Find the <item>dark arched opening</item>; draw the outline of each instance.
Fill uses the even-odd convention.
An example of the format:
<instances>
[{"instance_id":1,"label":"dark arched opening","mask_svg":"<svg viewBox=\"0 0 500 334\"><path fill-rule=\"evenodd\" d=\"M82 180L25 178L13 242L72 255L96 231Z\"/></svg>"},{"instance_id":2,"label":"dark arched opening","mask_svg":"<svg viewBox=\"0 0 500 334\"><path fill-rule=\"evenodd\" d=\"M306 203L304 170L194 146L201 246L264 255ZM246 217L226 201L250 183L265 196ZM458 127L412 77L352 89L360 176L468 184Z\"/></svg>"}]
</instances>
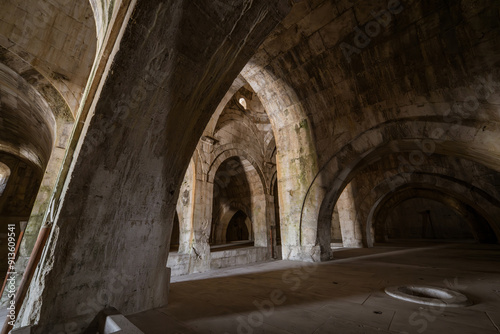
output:
<instances>
[{"instance_id":1,"label":"dark arched opening","mask_svg":"<svg viewBox=\"0 0 500 334\"><path fill-rule=\"evenodd\" d=\"M475 239L465 218L458 212L451 207L435 200L419 197L409 199L398 204L392 210L386 217L386 221L380 223L385 225L388 240L406 239L425 239L465 241Z\"/></svg>"},{"instance_id":2,"label":"dark arched opening","mask_svg":"<svg viewBox=\"0 0 500 334\"><path fill-rule=\"evenodd\" d=\"M238 210L231 219L227 227L226 236L226 242L240 241L249 240L250 234L246 225L246 221L248 218L246 214L240 210Z\"/></svg>"},{"instance_id":3,"label":"dark arched opening","mask_svg":"<svg viewBox=\"0 0 500 334\"><path fill-rule=\"evenodd\" d=\"M280 210L279 201L277 181L274 184L273 190L274 202L275 222L275 227L273 232L275 233L276 239L276 245L281 245L281 235L280 214Z\"/></svg>"},{"instance_id":4,"label":"dark arched opening","mask_svg":"<svg viewBox=\"0 0 500 334\"><path fill-rule=\"evenodd\" d=\"M235 219L241 219L241 214L235 215L239 212L245 215L244 223L246 218L252 220L253 217L247 217L251 214L253 205L252 198L253 194L252 191L251 182L260 182L256 173L247 175L246 169L254 171L247 160L236 157L231 157L223 162L219 167L215 175L214 180L213 206L212 213L212 225L210 239L212 245L219 244L223 244L230 241L226 233L230 232L229 223L235 224ZM252 236L250 233L245 240L249 240ZM238 238L233 235L231 239ZM234 224L232 228L237 228Z\"/></svg>"},{"instance_id":5,"label":"dark arched opening","mask_svg":"<svg viewBox=\"0 0 500 334\"><path fill-rule=\"evenodd\" d=\"M170 252L176 252L179 250L180 234L180 227L179 218L177 212L175 212L174 217L172 230L170 244Z\"/></svg>"},{"instance_id":6,"label":"dark arched opening","mask_svg":"<svg viewBox=\"0 0 500 334\"><path fill-rule=\"evenodd\" d=\"M343 241L342 238L342 234L340 222L340 219L337 205L336 205L333 212L332 216L331 229L331 243L337 245L341 245Z\"/></svg>"},{"instance_id":7,"label":"dark arched opening","mask_svg":"<svg viewBox=\"0 0 500 334\"><path fill-rule=\"evenodd\" d=\"M496 243L498 239L484 215L477 209L450 194L440 190L415 187L409 186L391 194L392 196L381 202L374 212L373 221L375 236L375 242L385 242L392 238L429 239L472 239L471 235L476 241L483 243ZM390 230L391 219L401 222L401 215L407 220L414 215L415 226L409 225L405 232L400 231L405 229ZM408 201L420 200L420 206L415 203L404 204ZM443 219L449 221L443 223ZM404 213L400 213L402 209Z\"/></svg>"}]
</instances>

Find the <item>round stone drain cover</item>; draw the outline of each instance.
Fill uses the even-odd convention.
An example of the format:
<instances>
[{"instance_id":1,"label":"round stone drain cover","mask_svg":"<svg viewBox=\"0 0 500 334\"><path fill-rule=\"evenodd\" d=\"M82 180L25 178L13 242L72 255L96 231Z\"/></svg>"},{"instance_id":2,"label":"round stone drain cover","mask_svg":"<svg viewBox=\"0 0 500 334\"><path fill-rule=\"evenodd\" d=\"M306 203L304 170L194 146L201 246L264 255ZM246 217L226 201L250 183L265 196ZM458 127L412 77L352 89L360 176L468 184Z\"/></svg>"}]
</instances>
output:
<instances>
[{"instance_id":1,"label":"round stone drain cover","mask_svg":"<svg viewBox=\"0 0 500 334\"><path fill-rule=\"evenodd\" d=\"M385 291L388 295L401 300L427 305L445 307L461 307L470 305L468 298L464 295L456 291L438 287L418 285L409 285L407 286L395 286L386 288Z\"/></svg>"}]
</instances>

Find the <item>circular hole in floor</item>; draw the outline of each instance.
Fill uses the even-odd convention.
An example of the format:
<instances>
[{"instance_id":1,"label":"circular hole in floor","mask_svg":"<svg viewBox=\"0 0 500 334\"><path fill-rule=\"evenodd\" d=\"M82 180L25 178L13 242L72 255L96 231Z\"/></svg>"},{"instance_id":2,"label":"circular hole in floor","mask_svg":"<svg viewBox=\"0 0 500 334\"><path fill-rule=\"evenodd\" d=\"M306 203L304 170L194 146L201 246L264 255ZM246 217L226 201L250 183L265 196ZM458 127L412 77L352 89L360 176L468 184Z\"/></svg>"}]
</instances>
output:
<instances>
[{"instance_id":1,"label":"circular hole in floor","mask_svg":"<svg viewBox=\"0 0 500 334\"><path fill-rule=\"evenodd\" d=\"M471 304L467 297L459 292L443 288L428 286L410 285L408 286L401 286L389 287L385 289L385 292L392 297L402 300L415 303L435 306L448 307L460 307L467 306Z\"/></svg>"}]
</instances>

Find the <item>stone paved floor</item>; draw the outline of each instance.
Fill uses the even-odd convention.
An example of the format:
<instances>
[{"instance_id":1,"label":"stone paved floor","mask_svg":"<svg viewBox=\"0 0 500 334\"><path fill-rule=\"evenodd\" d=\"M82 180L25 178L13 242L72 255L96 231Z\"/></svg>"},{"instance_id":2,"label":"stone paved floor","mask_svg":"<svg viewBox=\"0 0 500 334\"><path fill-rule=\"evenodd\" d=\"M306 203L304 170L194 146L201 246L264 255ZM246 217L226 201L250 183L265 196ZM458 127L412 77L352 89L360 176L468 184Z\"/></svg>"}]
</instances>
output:
<instances>
[{"instance_id":1,"label":"stone paved floor","mask_svg":"<svg viewBox=\"0 0 500 334\"><path fill-rule=\"evenodd\" d=\"M500 333L500 245L449 244L405 247L387 245L370 249L343 249L335 252L336 260L315 265L288 261L278 261L179 277L172 282L169 306L127 317L147 334L182 333L316 333L472 333ZM405 302L391 298L383 292L383 287L403 284L422 284L455 289L467 295L475 304L464 308L444 309Z\"/></svg>"}]
</instances>

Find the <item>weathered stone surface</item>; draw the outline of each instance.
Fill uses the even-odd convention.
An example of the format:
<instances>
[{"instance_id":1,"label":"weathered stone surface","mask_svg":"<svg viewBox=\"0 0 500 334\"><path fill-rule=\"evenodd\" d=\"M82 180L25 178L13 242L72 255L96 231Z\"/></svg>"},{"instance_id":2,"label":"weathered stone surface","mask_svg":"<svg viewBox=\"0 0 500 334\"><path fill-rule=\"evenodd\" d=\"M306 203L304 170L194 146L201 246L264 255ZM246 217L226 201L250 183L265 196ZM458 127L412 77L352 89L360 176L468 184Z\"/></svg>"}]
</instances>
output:
<instances>
[{"instance_id":1,"label":"weathered stone surface","mask_svg":"<svg viewBox=\"0 0 500 334\"><path fill-rule=\"evenodd\" d=\"M58 236L52 240L50 255L45 261L45 265L53 262L33 285L42 284L40 292L33 289L25 312L26 322L39 321L39 331L44 332L58 321L71 318L81 327L92 317L92 309L77 309L69 307L80 300L83 306L87 297L99 293L117 275L123 275L127 281L118 294L113 292L105 302L114 305L124 314L166 304L168 273L165 267L168 251L166 247L182 174L196 143L194 133L200 135L211 113L236 75L265 36L279 21L288 7L282 3L268 4L258 1L248 8L236 1L231 15L207 4L204 11L192 3L179 1L174 3L152 2L139 2L134 9L132 24L128 25L92 117L88 121L85 139L82 143L57 221ZM213 23L222 12L225 17L224 25ZM209 31L214 31L214 37L208 40L201 37ZM89 274L96 280L90 286L84 283ZM57 303L49 303L57 293ZM176 126L183 119L184 128ZM150 17L158 17L157 21L151 21ZM230 58L233 65L226 66ZM242 39L245 43L235 44ZM138 165L130 165L134 160Z\"/></svg>"},{"instance_id":2,"label":"weathered stone surface","mask_svg":"<svg viewBox=\"0 0 500 334\"><path fill-rule=\"evenodd\" d=\"M168 260L174 274L188 274L275 258L305 261L331 260L332 244L358 248L393 238L427 238L430 234L422 228L438 211L442 237L474 237L477 242L499 242L500 176L500 4L494 0L425 2L408 0L206 1L94 1L71 4L66 0L30 2L4 0L0 18L0 160L11 172L0 200L0 218L7 223L30 219L17 266L21 273L41 224L50 218L57 221L18 324L39 324L39 332L79 330L102 308L111 304L125 314L163 305L167 299L169 270L165 268L171 239L179 251ZM213 244L223 244L245 236L255 247L214 251ZM56 216L47 214L53 200ZM177 210L178 230L172 227Z\"/></svg>"}]
</instances>

